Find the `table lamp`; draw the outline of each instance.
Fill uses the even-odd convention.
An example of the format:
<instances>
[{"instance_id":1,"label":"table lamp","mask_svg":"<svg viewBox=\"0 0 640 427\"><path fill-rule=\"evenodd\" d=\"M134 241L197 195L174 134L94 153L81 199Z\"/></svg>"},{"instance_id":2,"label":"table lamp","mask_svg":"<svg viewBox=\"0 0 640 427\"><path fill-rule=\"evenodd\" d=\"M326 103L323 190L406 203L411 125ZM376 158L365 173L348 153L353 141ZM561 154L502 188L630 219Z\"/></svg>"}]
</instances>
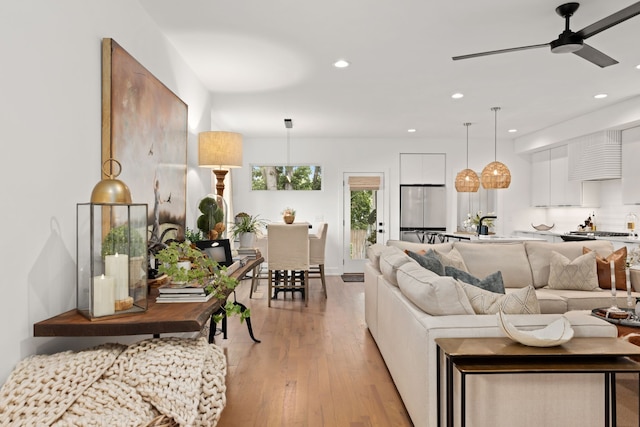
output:
<instances>
[{"instance_id":1,"label":"table lamp","mask_svg":"<svg viewBox=\"0 0 640 427\"><path fill-rule=\"evenodd\" d=\"M224 187L224 180L229 168L242 167L242 135L238 133L222 131L207 131L199 133L199 143L198 147L199 159L199 166L211 168L216 178L216 185L217 195L223 196Z\"/></svg>"}]
</instances>

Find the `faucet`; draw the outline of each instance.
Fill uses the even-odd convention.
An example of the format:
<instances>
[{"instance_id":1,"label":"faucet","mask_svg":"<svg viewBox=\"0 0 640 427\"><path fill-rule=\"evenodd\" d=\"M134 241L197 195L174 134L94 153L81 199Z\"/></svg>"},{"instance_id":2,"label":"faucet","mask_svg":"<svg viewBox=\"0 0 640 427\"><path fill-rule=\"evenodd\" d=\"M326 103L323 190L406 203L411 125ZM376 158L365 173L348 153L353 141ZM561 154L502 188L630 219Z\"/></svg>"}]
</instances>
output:
<instances>
[{"instance_id":1,"label":"faucet","mask_svg":"<svg viewBox=\"0 0 640 427\"><path fill-rule=\"evenodd\" d=\"M488 215L480 218L478 223L477 232L478 235L488 235L488 226L482 224L485 219L497 219L497 216L493 215Z\"/></svg>"}]
</instances>

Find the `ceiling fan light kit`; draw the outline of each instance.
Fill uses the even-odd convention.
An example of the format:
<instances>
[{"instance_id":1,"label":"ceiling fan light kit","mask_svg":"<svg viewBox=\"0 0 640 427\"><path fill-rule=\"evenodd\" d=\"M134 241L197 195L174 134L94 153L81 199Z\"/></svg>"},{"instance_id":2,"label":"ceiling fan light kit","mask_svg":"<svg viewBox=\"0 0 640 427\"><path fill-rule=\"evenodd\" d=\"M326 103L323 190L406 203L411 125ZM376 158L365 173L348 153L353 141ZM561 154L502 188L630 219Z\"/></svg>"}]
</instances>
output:
<instances>
[{"instance_id":1,"label":"ceiling fan light kit","mask_svg":"<svg viewBox=\"0 0 640 427\"><path fill-rule=\"evenodd\" d=\"M505 189L509 187L511 182L511 178L510 171L507 166L502 163L497 161L497 113L500 109L500 107L492 107L491 110L494 111L495 119L494 159L495 160L487 165L483 170L481 174L481 180L483 188L488 189Z\"/></svg>"},{"instance_id":2,"label":"ceiling fan light kit","mask_svg":"<svg viewBox=\"0 0 640 427\"><path fill-rule=\"evenodd\" d=\"M458 173L455 180L455 187L458 192L477 192L480 184L480 180L478 176L475 171L471 170L468 166L469 150L469 127L472 123L464 123L464 125L467 129L466 146L466 153L467 159L466 168Z\"/></svg>"},{"instance_id":3,"label":"ceiling fan light kit","mask_svg":"<svg viewBox=\"0 0 640 427\"><path fill-rule=\"evenodd\" d=\"M517 51L538 48L549 46L552 53L573 53L590 62L602 68L619 63L616 60L585 43L584 40L633 17L640 14L640 2L635 3L592 24L576 32L570 31L570 17L576 12L580 5L575 2L571 2L560 5L556 9L556 13L565 19L565 30L554 40L548 43L511 48L452 57L453 60L458 60L490 55Z\"/></svg>"}]
</instances>

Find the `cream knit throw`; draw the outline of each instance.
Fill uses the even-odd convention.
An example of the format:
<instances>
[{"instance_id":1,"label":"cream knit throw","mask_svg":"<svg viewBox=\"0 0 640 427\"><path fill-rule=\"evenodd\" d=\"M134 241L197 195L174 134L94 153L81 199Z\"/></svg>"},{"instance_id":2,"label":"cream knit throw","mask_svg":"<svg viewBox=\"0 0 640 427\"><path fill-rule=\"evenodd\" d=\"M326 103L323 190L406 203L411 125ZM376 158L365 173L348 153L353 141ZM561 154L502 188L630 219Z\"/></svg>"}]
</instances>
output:
<instances>
[{"instance_id":1,"label":"cream knit throw","mask_svg":"<svg viewBox=\"0 0 640 427\"><path fill-rule=\"evenodd\" d=\"M0 425L24 426L144 426L161 416L169 417L173 423L183 426L215 426L225 405L225 393L226 359L221 349L203 338L191 339L169 337L142 341L132 345L107 344L79 352L68 351L51 355L35 355L19 363L0 390Z\"/></svg>"}]
</instances>

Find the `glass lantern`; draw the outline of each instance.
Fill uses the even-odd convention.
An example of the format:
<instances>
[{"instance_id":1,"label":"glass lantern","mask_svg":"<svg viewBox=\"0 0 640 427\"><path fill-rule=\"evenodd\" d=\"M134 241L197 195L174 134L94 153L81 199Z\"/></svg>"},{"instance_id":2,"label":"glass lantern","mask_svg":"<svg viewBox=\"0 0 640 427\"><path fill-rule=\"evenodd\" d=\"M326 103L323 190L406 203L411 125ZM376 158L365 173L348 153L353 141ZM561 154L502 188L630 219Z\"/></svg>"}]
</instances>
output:
<instances>
[{"instance_id":1,"label":"glass lantern","mask_svg":"<svg viewBox=\"0 0 640 427\"><path fill-rule=\"evenodd\" d=\"M147 311L147 269L148 263L147 240L147 204L128 204L92 203L77 204L77 310L90 320L96 320L110 317L143 312Z\"/></svg>"},{"instance_id":2,"label":"glass lantern","mask_svg":"<svg viewBox=\"0 0 640 427\"><path fill-rule=\"evenodd\" d=\"M625 222L625 227L629 234L630 239L631 238L636 238L635 230L637 222L637 217L634 213L630 213L626 215Z\"/></svg>"}]
</instances>

